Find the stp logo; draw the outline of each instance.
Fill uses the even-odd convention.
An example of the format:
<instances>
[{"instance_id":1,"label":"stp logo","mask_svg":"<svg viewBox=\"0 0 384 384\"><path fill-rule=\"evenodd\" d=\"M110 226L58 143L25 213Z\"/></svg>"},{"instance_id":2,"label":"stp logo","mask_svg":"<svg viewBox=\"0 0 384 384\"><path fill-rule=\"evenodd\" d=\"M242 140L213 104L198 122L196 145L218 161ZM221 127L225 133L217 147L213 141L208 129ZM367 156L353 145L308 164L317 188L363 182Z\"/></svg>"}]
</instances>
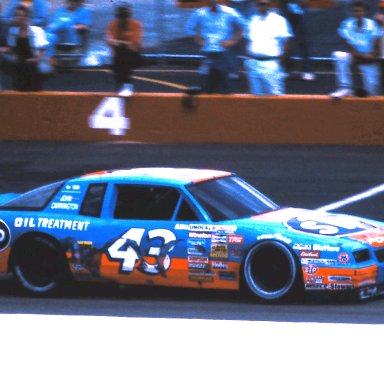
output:
<instances>
[{"instance_id":1,"label":"stp logo","mask_svg":"<svg viewBox=\"0 0 384 384\"><path fill-rule=\"evenodd\" d=\"M306 267L305 265L304 272L311 275L315 274L318 270L318 267L314 265L307 265Z\"/></svg>"}]
</instances>

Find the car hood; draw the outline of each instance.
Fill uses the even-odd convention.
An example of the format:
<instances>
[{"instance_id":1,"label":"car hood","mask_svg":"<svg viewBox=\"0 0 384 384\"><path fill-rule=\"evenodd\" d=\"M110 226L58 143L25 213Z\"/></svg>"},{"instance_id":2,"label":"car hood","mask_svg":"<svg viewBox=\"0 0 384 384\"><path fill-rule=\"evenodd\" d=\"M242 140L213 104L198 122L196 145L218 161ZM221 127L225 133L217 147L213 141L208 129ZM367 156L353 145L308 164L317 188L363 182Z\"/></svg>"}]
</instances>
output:
<instances>
[{"instance_id":1,"label":"car hood","mask_svg":"<svg viewBox=\"0 0 384 384\"><path fill-rule=\"evenodd\" d=\"M354 216L341 214L337 214L316 210L309 210L293 208L286 208L255 216L245 220L247 224L255 226L255 222L262 223L265 228L276 233L283 234L295 234L298 236L315 236L330 241L342 238L358 241L377 247L384 246L384 223Z\"/></svg>"}]
</instances>

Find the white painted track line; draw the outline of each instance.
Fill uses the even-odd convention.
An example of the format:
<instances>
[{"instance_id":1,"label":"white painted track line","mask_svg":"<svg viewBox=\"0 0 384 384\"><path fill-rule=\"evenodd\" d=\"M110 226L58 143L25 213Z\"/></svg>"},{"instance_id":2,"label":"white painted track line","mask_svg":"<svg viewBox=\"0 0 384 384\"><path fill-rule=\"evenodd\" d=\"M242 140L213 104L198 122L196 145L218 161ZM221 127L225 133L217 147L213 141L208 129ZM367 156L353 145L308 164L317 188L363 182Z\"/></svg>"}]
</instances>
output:
<instances>
[{"instance_id":1,"label":"white painted track line","mask_svg":"<svg viewBox=\"0 0 384 384\"><path fill-rule=\"evenodd\" d=\"M330 211L335 210L347 205L372 197L376 195L384 192L384 184L382 184L375 187L369 189L358 194L346 198L334 203L317 208L318 211Z\"/></svg>"}]
</instances>

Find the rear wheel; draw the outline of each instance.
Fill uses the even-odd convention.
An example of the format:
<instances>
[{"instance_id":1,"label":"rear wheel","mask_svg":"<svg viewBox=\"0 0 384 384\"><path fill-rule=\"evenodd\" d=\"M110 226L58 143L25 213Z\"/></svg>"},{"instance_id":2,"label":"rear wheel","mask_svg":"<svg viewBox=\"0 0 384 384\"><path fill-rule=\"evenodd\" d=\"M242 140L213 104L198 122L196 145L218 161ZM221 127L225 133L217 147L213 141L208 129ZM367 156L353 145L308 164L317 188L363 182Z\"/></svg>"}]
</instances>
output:
<instances>
[{"instance_id":1,"label":"rear wheel","mask_svg":"<svg viewBox=\"0 0 384 384\"><path fill-rule=\"evenodd\" d=\"M270 300L280 299L287 296L297 288L298 283L299 269L295 258L292 252L284 245L278 242L272 241L260 243L253 247L246 256L243 269L245 281L250 291L259 298Z\"/></svg>"},{"instance_id":2,"label":"rear wheel","mask_svg":"<svg viewBox=\"0 0 384 384\"><path fill-rule=\"evenodd\" d=\"M64 280L65 274L65 268L63 258L57 248L53 240L41 236L37 236L32 238L27 238L22 240L14 246L12 259L13 263L12 267L15 279L19 286L25 291L34 295L43 295L57 291L59 287Z\"/></svg>"}]
</instances>

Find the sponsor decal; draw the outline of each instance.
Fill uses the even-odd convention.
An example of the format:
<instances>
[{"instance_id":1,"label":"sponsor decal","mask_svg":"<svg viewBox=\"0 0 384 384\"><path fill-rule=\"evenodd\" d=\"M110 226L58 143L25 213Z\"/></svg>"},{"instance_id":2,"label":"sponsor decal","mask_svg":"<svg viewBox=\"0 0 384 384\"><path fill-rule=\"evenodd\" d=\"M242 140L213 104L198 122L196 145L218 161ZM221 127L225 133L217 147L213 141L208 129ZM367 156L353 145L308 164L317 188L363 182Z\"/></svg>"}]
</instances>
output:
<instances>
[{"instance_id":1,"label":"sponsor decal","mask_svg":"<svg viewBox=\"0 0 384 384\"><path fill-rule=\"evenodd\" d=\"M227 245L223 245L219 244L221 245L212 245L211 248L210 257L214 259L228 259L229 257L228 253L228 249Z\"/></svg>"},{"instance_id":2,"label":"sponsor decal","mask_svg":"<svg viewBox=\"0 0 384 384\"><path fill-rule=\"evenodd\" d=\"M326 289L328 288L327 284L315 283L306 283L305 286L306 289L313 290L321 290Z\"/></svg>"},{"instance_id":3,"label":"sponsor decal","mask_svg":"<svg viewBox=\"0 0 384 384\"><path fill-rule=\"evenodd\" d=\"M74 184L72 185L70 184L65 186L65 193L79 193L81 192L81 188L80 185Z\"/></svg>"},{"instance_id":4,"label":"sponsor decal","mask_svg":"<svg viewBox=\"0 0 384 384\"><path fill-rule=\"evenodd\" d=\"M191 263L201 263L208 264L209 262L209 258L207 257L192 256L188 256L188 262Z\"/></svg>"},{"instance_id":5,"label":"sponsor decal","mask_svg":"<svg viewBox=\"0 0 384 384\"><path fill-rule=\"evenodd\" d=\"M8 247L10 243L11 237L10 230L7 224L2 220L0 220L0 251L2 251Z\"/></svg>"},{"instance_id":6,"label":"sponsor decal","mask_svg":"<svg viewBox=\"0 0 384 384\"><path fill-rule=\"evenodd\" d=\"M337 282L341 282L352 281L352 278L349 276L329 276L328 279L328 281Z\"/></svg>"},{"instance_id":7,"label":"sponsor decal","mask_svg":"<svg viewBox=\"0 0 384 384\"><path fill-rule=\"evenodd\" d=\"M87 231L91 221L74 220L70 220L47 218L42 218L24 217L26 218L17 217L14 221L14 226L17 228L28 228L51 229L67 230L76 231Z\"/></svg>"},{"instance_id":8,"label":"sponsor decal","mask_svg":"<svg viewBox=\"0 0 384 384\"><path fill-rule=\"evenodd\" d=\"M351 284L344 284L330 283L332 284L328 284L328 289L333 290L344 290L353 289L353 285Z\"/></svg>"},{"instance_id":9,"label":"sponsor decal","mask_svg":"<svg viewBox=\"0 0 384 384\"><path fill-rule=\"evenodd\" d=\"M293 249L298 250L305 250L309 251L312 250L312 246L308 244L300 244L296 243L293 245Z\"/></svg>"},{"instance_id":10,"label":"sponsor decal","mask_svg":"<svg viewBox=\"0 0 384 384\"><path fill-rule=\"evenodd\" d=\"M190 246L196 246L205 247L206 245L206 240L204 239L188 239L187 243L189 247Z\"/></svg>"},{"instance_id":11,"label":"sponsor decal","mask_svg":"<svg viewBox=\"0 0 384 384\"><path fill-rule=\"evenodd\" d=\"M304 270L305 273L313 275L314 274L318 271L318 267L316 265L308 264L310 265L306 265L303 270Z\"/></svg>"},{"instance_id":12,"label":"sponsor decal","mask_svg":"<svg viewBox=\"0 0 384 384\"><path fill-rule=\"evenodd\" d=\"M55 202L54 202L53 201L50 207L51 209L55 209L72 210L78 210L79 206L78 204L74 203Z\"/></svg>"},{"instance_id":13,"label":"sponsor decal","mask_svg":"<svg viewBox=\"0 0 384 384\"><path fill-rule=\"evenodd\" d=\"M206 233L202 232L198 233L194 232L190 232L188 236L190 237L188 238L199 239L209 239L213 236L212 235L211 233Z\"/></svg>"},{"instance_id":14,"label":"sponsor decal","mask_svg":"<svg viewBox=\"0 0 384 384\"><path fill-rule=\"evenodd\" d=\"M189 281L197 282L201 283L204 282L208 282L213 283L214 279L213 276L209 275L202 275L190 274L189 277Z\"/></svg>"},{"instance_id":15,"label":"sponsor decal","mask_svg":"<svg viewBox=\"0 0 384 384\"><path fill-rule=\"evenodd\" d=\"M239 245L243 244L244 240L244 237L239 235L228 235L228 244L234 244Z\"/></svg>"},{"instance_id":16,"label":"sponsor decal","mask_svg":"<svg viewBox=\"0 0 384 384\"><path fill-rule=\"evenodd\" d=\"M220 261L213 261L212 264L212 269L228 270L228 264L224 263Z\"/></svg>"},{"instance_id":17,"label":"sponsor decal","mask_svg":"<svg viewBox=\"0 0 384 384\"><path fill-rule=\"evenodd\" d=\"M308 259L304 258L300 260L302 265L315 264L319 266L333 266L340 263L337 260L333 259Z\"/></svg>"},{"instance_id":18,"label":"sponsor decal","mask_svg":"<svg viewBox=\"0 0 384 384\"><path fill-rule=\"evenodd\" d=\"M240 248L234 247L229 249L229 253L230 257L233 257L238 258L243 256L243 250Z\"/></svg>"},{"instance_id":19,"label":"sponsor decal","mask_svg":"<svg viewBox=\"0 0 384 384\"><path fill-rule=\"evenodd\" d=\"M235 281L236 279L236 273L234 272L224 272L220 271L219 274L219 278L220 280L231 281Z\"/></svg>"},{"instance_id":20,"label":"sponsor decal","mask_svg":"<svg viewBox=\"0 0 384 384\"><path fill-rule=\"evenodd\" d=\"M187 249L187 253L188 255L199 256L204 256L205 254L205 248L203 247L198 246L194 246L192 247L188 247Z\"/></svg>"},{"instance_id":21,"label":"sponsor decal","mask_svg":"<svg viewBox=\"0 0 384 384\"><path fill-rule=\"evenodd\" d=\"M306 289L311 290L321 289L324 290L344 290L353 289L353 285L351 284L337 284L333 283L329 284L307 283L306 282L305 287Z\"/></svg>"},{"instance_id":22,"label":"sponsor decal","mask_svg":"<svg viewBox=\"0 0 384 384\"><path fill-rule=\"evenodd\" d=\"M320 251L308 251L304 250L299 252L299 256L302 258L320 258Z\"/></svg>"},{"instance_id":23,"label":"sponsor decal","mask_svg":"<svg viewBox=\"0 0 384 384\"><path fill-rule=\"evenodd\" d=\"M338 252L340 251L340 247L336 246L331 246L326 244L322 245L318 244L313 244L313 248L311 248L315 251L333 252Z\"/></svg>"},{"instance_id":24,"label":"sponsor decal","mask_svg":"<svg viewBox=\"0 0 384 384\"><path fill-rule=\"evenodd\" d=\"M305 283L310 284L322 284L323 282L324 276L308 276L306 279Z\"/></svg>"},{"instance_id":25,"label":"sponsor decal","mask_svg":"<svg viewBox=\"0 0 384 384\"><path fill-rule=\"evenodd\" d=\"M222 225L202 224L176 224L175 227L176 230L186 230L194 232L218 232L229 233L233 233L237 230L237 226L233 225Z\"/></svg>"},{"instance_id":26,"label":"sponsor decal","mask_svg":"<svg viewBox=\"0 0 384 384\"><path fill-rule=\"evenodd\" d=\"M339 254L337 260L342 264L348 264L350 259L348 254L343 252Z\"/></svg>"},{"instance_id":27,"label":"sponsor decal","mask_svg":"<svg viewBox=\"0 0 384 384\"><path fill-rule=\"evenodd\" d=\"M191 270L197 269L198 270L208 270L210 269L209 264L201 263L189 263L188 268Z\"/></svg>"},{"instance_id":28,"label":"sponsor decal","mask_svg":"<svg viewBox=\"0 0 384 384\"><path fill-rule=\"evenodd\" d=\"M344 236L349 235L367 230L377 228L373 225L353 218L347 218L340 216L328 214L316 214L316 212L312 212L309 214L304 214L301 216L292 217L284 223L287 228L301 232L327 236Z\"/></svg>"},{"instance_id":29,"label":"sponsor decal","mask_svg":"<svg viewBox=\"0 0 384 384\"><path fill-rule=\"evenodd\" d=\"M281 234L280 233L276 233L274 234L263 234L257 237L257 240L264 240L271 239L278 240L284 242L288 244L290 244L292 241Z\"/></svg>"},{"instance_id":30,"label":"sponsor decal","mask_svg":"<svg viewBox=\"0 0 384 384\"><path fill-rule=\"evenodd\" d=\"M222 244L226 245L228 243L228 239L226 235L221 235L215 234L213 235L212 236L212 244Z\"/></svg>"},{"instance_id":31,"label":"sponsor decal","mask_svg":"<svg viewBox=\"0 0 384 384\"><path fill-rule=\"evenodd\" d=\"M92 248L93 246L93 242L91 241L79 241L77 242L80 247L85 248Z\"/></svg>"}]
</instances>

